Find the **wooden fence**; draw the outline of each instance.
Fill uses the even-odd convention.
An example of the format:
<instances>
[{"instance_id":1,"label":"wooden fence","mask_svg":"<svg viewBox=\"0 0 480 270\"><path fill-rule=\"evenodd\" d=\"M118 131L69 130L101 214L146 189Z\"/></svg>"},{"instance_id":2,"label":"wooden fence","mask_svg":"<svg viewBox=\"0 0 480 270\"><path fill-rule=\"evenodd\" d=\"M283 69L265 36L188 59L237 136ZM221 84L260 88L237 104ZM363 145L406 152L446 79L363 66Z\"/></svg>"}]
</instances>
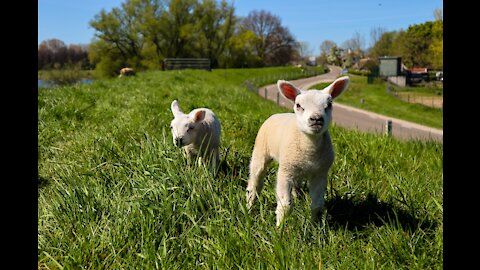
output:
<instances>
[{"instance_id":1,"label":"wooden fence","mask_svg":"<svg viewBox=\"0 0 480 270\"><path fill-rule=\"evenodd\" d=\"M443 110L443 96L425 96L412 94L404 93L393 92L389 94L396 98L409 103L417 103L426 106L438 109Z\"/></svg>"},{"instance_id":2,"label":"wooden fence","mask_svg":"<svg viewBox=\"0 0 480 270\"><path fill-rule=\"evenodd\" d=\"M167 70L188 69L205 69L209 71L211 71L211 63L210 59L206 58L165 58L162 63L162 70Z\"/></svg>"}]
</instances>

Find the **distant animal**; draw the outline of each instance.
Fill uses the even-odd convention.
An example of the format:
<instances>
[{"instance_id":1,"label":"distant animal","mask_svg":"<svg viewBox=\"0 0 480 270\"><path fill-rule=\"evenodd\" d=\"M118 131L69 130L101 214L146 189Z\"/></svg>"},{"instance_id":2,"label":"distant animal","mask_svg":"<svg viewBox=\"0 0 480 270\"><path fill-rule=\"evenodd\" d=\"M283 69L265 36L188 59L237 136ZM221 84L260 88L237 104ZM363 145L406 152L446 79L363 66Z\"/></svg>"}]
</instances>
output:
<instances>
[{"instance_id":1,"label":"distant animal","mask_svg":"<svg viewBox=\"0 0 480 270\"><path fill-rule=\"evenodd\" d=\"M285 98L294 101L294 113L273 114L261 126L257 134L249 167L249 176L246 195L248 209L251 209L255 201L264 187L264 178L267 167L273 159L279 163L276 182L276 225L280 226L285 218L290 212L292 204L292 197L299 193L303 180L308 180L311 203L311 210L312 218L315 222L324 209L324 193L326 189L328 172L334 160L334 151L328 129L332 118L332 101L342 93L347 88L349 81L348 75L337 79L328 86L322 90L301 90L288 81L280 80L276 84L280 92Z\"/></svg>"},{"instance_id":2,"label":"distant animal","mask_svg":"<svg viewBox=\"0 0 480 270\"><path fill-rule=\"evenodd\" d=\"M134 76L135 74L135 72L133 68L131 68L125 67L120 70L120 74L119 77L128 76Z\"/></svg>"},{"instance_id":3,"label":"distant animal","mask_svg":"<svg viewBox=\"0 0 480 270\"><path fill-rule=\"evenodd\" d=\"M174 116L170 126L173 137L173 142L175 146L182 147L189 161L194 161L198 158L201 164L205 159L210 164L210 168L214 173L218 171L219 165L219 152L221 129L221 125L219 120L212 110L205 108L198 108L193 110L187 114L183 113L180 108L177 100L174 100L171 104L171 110Z\"/></svg>"}]
</instances>

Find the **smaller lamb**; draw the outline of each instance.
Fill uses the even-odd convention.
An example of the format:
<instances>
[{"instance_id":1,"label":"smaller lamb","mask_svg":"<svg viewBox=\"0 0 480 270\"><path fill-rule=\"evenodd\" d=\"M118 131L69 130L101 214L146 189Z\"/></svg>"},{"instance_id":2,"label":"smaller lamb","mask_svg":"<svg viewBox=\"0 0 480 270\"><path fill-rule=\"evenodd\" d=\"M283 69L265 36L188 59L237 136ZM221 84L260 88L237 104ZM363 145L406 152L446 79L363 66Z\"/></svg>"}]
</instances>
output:
<instances>
[{"instance_id":1,"label":"smaller lamb","mask_svg":"<svg viewBox=\"0 0 480 270\"><path fill-rule=\"evenodd\" d=\"M177 99L171 103L171 110L174 116L170 126L172 132L174 145L181 148L182 146L189 161L195 161L198 157L199 163L203 160L207 160L213 173L217 172L219 165L219 152L221 129L221 124L213 111L207 108L199 108L192 110L189 114L184 114L179 107Z\"/></svg>"},{"instance_id":2,"label":"smaller lamb","mask_svg":"<svg viewBox=\"0 0 480 270\"><path fill-rule=\"evenodd\" d=\"M334 160L334 151L328 130L332 117L332 100L339 96L348 86L349 79L346 75L337 79L328 86L322 90L300 90L288 81L280 80L276 84L280 92L285 98L294 101L294 113L273 114L261 126L257 135L250 163L249 177L246 195L248 209L250 209L263 188L265 175L268 164L273 160L278 162L278 168L276 184L276 196L277 200L276 217L276 225L280 226L285 218L290 212L292 204L292 195L295 197L303 180L308 180L311 203L311 214L314 221L318 218L324 208L324 193L326 189L328 172Z\"/></svg>"}]
</instances>

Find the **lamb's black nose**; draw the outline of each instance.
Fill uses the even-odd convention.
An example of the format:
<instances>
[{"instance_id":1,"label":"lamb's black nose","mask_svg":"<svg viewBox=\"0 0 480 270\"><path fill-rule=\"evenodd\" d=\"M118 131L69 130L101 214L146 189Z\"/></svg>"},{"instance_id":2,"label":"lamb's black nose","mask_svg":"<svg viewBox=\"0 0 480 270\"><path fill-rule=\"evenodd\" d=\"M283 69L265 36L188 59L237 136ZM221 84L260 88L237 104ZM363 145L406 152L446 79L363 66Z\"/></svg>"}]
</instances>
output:
<instances>
[{"instance_id":1,"label":"lamb's black nose","mask_svg":"<svg viewBox=\"0 0 480 270\"><path fill-rule=\"evenodd\" d=\"M309 119L310 124L315 125L322 125L324 124L324 120L323 116L311 116Z\"/></svg>"}]
</instances>

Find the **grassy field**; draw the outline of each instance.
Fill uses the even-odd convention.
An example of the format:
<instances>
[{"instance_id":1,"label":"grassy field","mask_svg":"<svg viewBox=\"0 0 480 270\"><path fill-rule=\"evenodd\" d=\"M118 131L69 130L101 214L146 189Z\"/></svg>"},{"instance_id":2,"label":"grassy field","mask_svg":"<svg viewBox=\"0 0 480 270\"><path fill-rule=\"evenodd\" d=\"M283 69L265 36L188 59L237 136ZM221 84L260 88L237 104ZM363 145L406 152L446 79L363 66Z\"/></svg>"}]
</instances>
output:
<instances>
[{"instance_id":1,"label":"grassy field","mask_svg":"<svg viewBox=\"0 0 480 270\"><path fill-rule=\"evenodd\" d=\"M374 81L374 84L367 84L367 76L349 75L351 79L351 83L347 91L338 98L336 102L362 109L397 118L413 122L431 127L443 129L443 112L439 109L433 108L419 104L413 103L409 103L393 97L386 92L386 82ZM438 91L443 93L443 89L435 88L418 87L412 88L401 88L395 87L395 90L411 95L415 94L429 97L433 96ZM327 85L324 83L310 87L313 89L321 89Z\"/></svg>"},{"instance_id":2,"label":"grassy field","mask_svg":"<svg viewBox=\"0 0 480 270\"><path fill-rule=\"evenodd\" d=\"M287 111L245 89L243 80L257 76L284 73L286 68L262 69L153 72L140 73L135 77L96 81L91 84L38 90L38 269L47 269L366 269L442 269L443 259L443 144L434 142L404 141L332 127L330 131L337 157L330 172L326 200L327 210L320 225L311 223L308 196L295 200L292 214L281 229L275 228L275 165L269 170L264 191L251 213L246 213L245 192L249 160L256 133L261 124L271 114ZM212 178L204 167L187 167L179 149L174 147L169 129L171 119L170 102L177 98L184 111L205 106L216 112L222 124L221 170L217 178Z\"/></svg>"}]
</instances>

